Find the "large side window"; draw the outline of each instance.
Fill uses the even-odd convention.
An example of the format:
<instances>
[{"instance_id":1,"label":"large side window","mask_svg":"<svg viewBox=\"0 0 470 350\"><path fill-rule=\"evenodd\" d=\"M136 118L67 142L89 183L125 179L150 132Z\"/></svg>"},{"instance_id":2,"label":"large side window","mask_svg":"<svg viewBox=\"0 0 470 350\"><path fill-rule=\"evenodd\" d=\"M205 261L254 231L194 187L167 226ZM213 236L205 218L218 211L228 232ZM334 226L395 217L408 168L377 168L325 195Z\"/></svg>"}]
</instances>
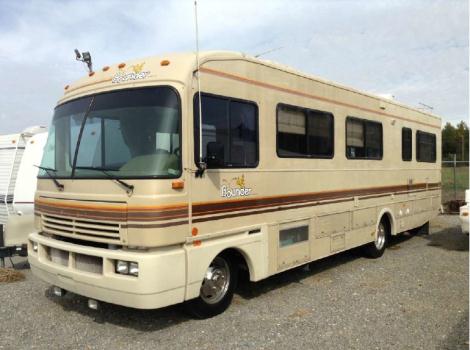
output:
<instances>
[{"instance_id":1,"label":"large side window","mask_svg":"<svg viewBox=\"0 0 470 350\"><path fill-rule=\"evenodd\" d=\"M434 134L421 131L417 131L416 136L416 158L418 162L436 162L436 135Z\"/></svg>"},{"instance_id":2,"label":"large side window","mask_svg":"<svg viewBox=\"0 0 470 350\"><path fill-rule=\"evenodd\" d=\"M406 127L402 128L402 160L405 161L411 161L412 159L412 130L409 128L404 128Z\"/></svg>"},{"instance_id":3,"label":"large side window","mask_svg":"<svg viewBox=\"0 0 470 350\"><path fill-rule=\"evenodd\" d=\"M231 98L202 94L202 156L209 168L246 167L256 167L258 163L258 111L257 107L254 103L239 100ZM196 95L194 106L194 118L195 162L199 163L199 105L198 96Z\"/></svg>"},{"instance_id":4,"label":"large side window","mask_svg":"<svg viewBox=\"0 0 470 350\"><path fill-rule=\"evenodd\" d=\"M297 157L320 158L332 158L334 154L334 125L333 116L331 113L290 106L284 105L279 105L277 111L277 152L280 157Z\"/></svg>"},{"instance_id":5,"label":"large side window","mask_svg":"<svg viewBox=\"0 0 470 350\"><path fill-rule=\"evenodd\" d=\"M382 159L383 153L383 144L382 123L351 117L347 117L346 122L346 155L348 159Z\"/></svg>"}]
</instances>

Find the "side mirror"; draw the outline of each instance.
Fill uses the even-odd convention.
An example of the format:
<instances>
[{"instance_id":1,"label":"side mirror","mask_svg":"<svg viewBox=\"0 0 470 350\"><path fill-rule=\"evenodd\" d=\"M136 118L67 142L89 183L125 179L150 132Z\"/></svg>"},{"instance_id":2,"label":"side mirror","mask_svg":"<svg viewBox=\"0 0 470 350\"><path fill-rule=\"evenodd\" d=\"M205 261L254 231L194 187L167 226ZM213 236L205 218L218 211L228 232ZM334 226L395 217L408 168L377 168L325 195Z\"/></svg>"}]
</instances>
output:
<instances>
[{"instance_id":1,"label":"side mirror","mask_svg":"<svg viewBox=\"0 0 470 350\"><path fill-rule=\"evenodd\" d=\"M206 160L208 167L216 167L223 166L224 164L224 145L218 142L208 142L207 145L207 155Z\"/></svg>"}]
</instances>

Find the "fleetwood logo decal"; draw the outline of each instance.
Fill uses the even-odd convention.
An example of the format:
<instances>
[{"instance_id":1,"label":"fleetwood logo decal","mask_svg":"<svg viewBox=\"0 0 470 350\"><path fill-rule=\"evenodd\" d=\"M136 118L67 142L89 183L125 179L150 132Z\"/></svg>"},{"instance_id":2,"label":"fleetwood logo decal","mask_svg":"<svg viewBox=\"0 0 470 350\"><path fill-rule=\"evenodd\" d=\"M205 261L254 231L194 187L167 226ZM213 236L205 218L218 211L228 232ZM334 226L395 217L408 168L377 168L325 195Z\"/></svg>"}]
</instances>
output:
<instances>
[{"instance_id":1,"label":"fleetwood logo decal","mask_svg":"<svg viewBox=\"0 0 470 350\"><path fill-rule=\"evenodd\" d=\"M220 192L221 197L226 198L238 197L243 196L247 196L251 194L252 190L253 189L246 187L244 175L233 178L229 181L225 180L221 180L226 184L221 185Z\"/></svg>"},{"instance_id":2,"label":"fleetwood logo decal","mask_svg":"<svg viewBox=\"0 0 470 350\"><path fill-rule=\"evenodd\" d=\"M143 67L145 63L144 61L143 63L137 64L131 66L132 71L130 72L126 72L120 71L116 73L112 80L112 83L119 83L128 81L145 79L150 73L150 71L143 71Z\"/></svg>"}]
</instances>

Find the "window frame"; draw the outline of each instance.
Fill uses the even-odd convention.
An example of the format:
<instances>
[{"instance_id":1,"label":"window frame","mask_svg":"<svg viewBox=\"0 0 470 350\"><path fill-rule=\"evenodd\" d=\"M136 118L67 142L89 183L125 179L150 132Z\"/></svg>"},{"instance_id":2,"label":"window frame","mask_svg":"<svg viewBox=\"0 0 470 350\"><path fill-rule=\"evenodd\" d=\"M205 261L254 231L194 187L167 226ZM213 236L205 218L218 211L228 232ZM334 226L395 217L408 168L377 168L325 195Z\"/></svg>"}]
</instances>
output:
<instances>
[{"instance_id":1,"label":"window frame","mask_svg":"<svg viewBox=\"0 0 470 350\"><path fill-rule=\"evenodd\" d=\"M401 138L401 147L402 157L402 161L408 162L413 160L413 133L411 128L406 127L402 127ZM409 159L405 159L404 154L404 132L409 132L410 136L410 145L409 147L410 155Z\"/></svg>"},{"instance_id":2,"label":"window frame","mask_svg":"<svg viewBox=\"0 0 470 350\"><path fill-rule=\"evenodd\" d=\"M333 159L335 155L335 117L333 113L328 111L324 111L310 108L297 106L279 102L276 107L276 114L275 118L276 122L276 153L279 158L307 159ZM293 156L285 155L281 155L279 152L279 111L281 107L286 107L290 108L294 110L303 112L306 118L305 129L306 127L306 134L305 136L307 141L306 145L308 150L309 141L308 143L308 129L309 123L308 112L319 112L331 116L332 123L331 127L330 136L332 140L332 151L331 155L291 155Z\"/></svg>"},{"instance_id":3,"label":"window frame","mask_svg":"<svg viewBox=\"0 0 470 350\"><path fill-rule=\"evenodd\" d=\"M416 160L417 162L428 163L436 163L437 161L437 135L433 133L427 132L420 130L416 130ZM419 135L421 134L429 135L433 136L434 140L434 156L433 160L430 161L426 160L421 160L419 157L420 153L419 152L420 148Z\"/></svg>"},{"instance_id":4,"label":"window frame","mask_svg":"<svg viewBox=\"0 0 470 350\"><path fill-rule=\"evenodd\" d=\"M384 139L383 126L382 122L358 117L350 116L345 117L345 153L347 160L383 160L384 143ZM381 132L380 157L350 157L347 150L348 146L347 141L347 133L348 129L347 128L348 120L354 120L362 122L364 130L364 148L368 147L367 146L367 133L365 129L365 123L379 124Z\"/></svg>"},{"instance_id":5,"label":"window frame","mask_svg":"<svg viewBox=\"0 0 470 350\"><path fill-rule=\"evenodd\" d=\"M254 169L259 166L260 158L259 118L259 107L257 102L255 101L238 98L216 94L204 92L200 91L201 99L205 96L216 98L224 99L228 101L230 108L230 102L232 101L241 103L252 104L255 108L255 112L256 138L256 161L253 165L245 166L228 166L208 167L207 170L224 169ZM196 106L196 102L199 96L199 92L195 92L193 96L193 138L194 144L193 148L194 156L194 162L197 167L199 163L199 139L196 143L196 125L195 121L196 113L196 107L199 114L198 104ZM230 115L229 118L230 121Z\"/></svg>"}]
</instances>

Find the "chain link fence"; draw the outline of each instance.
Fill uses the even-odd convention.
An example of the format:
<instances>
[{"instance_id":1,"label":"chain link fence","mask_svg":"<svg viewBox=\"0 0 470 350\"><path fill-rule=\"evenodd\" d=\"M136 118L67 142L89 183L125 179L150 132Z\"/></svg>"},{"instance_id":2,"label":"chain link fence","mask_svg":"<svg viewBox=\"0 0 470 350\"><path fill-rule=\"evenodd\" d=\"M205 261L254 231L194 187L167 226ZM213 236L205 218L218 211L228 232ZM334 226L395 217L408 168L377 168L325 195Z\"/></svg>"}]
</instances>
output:
<instances>
[{"instance_id":1,"label":"chain link fence","mask_svg":"<svg viewBox=\"0 0 470 350\"><path fill-rule=\"evenodd\" d=\"M463 204L465 197L465 190L469 188L469 161L463 161L451 160L451 161L442 161L442 202L446 212L458 212L458 208Z\"/></svg>"}]
</instances>

